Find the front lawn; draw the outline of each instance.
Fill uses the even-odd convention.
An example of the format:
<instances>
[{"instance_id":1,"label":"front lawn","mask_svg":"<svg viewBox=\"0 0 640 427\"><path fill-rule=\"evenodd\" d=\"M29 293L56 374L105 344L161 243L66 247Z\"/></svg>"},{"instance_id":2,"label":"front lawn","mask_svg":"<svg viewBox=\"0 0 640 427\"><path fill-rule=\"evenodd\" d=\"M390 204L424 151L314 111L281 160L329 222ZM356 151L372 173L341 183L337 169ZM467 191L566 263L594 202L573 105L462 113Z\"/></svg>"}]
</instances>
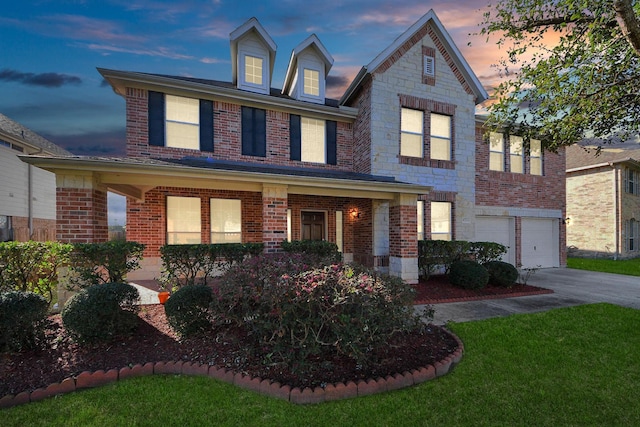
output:
<instances>
[{"instance_id":1,"label":"front lawn","mask_svg":"<svg viewBox=\"0 0 640 427\"><path fill-rule=\"evenodd\" d=\"M640 258L629 259L625 260L599 259L571 258L567 258L567 267L577 269L602 272L636 276L640 276Z\"/></svg>"},{"instance_id":2,"label":"front lawn","mask_svg":"<svg viewBox=\"0 0 640 427\"><path fill-rule=\"evenodd\" d=\"M640 311L607 304L597 304L559 309L543 313L527 314L451 325L451 329L464 341L465 353L462 362L448 375L412 388L361 398L309 406L298 406L247 391L204 377L156 376L126 380L100 388L0 411L0 424L4 426L168 425L327 426L381 426L424 425L428 426L561 425L640 425L640 365L637 361L637 351L640 347Z\"/></svg>"}]
</instances>

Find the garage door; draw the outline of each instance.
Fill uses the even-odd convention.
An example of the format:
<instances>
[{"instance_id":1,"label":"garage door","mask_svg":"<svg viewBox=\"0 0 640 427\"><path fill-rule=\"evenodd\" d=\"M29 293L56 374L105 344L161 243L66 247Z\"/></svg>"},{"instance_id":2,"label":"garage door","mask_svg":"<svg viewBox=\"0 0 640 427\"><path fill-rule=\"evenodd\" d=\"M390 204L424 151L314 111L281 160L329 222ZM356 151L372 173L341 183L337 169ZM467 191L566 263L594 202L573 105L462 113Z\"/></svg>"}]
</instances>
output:
<instances>
[{"instance_id":1,"label":"garage door","mask_svg":"<svg viewBox=\"0 0 640 427\"><path fill-rule=\"evenodd\" d=\"M551 267L559 267L558 240L558 220L554 219L522 218L522 225L521 243L522 251L522 266L525 268L531 268L540 267L544 268Z\"/></svg>"},{"instance_id":2,"label":"garage door","mask_svg":"<svg viewBox=\"0 0 640 427\"><path fill-rule=\"evenodd\" d=\"M508 247L508 251L501 259L515 266L515 223L513 218L509 217L477 216L476 219L476 234L475 241L496 242Z\"/></svg>"}]
</instances>

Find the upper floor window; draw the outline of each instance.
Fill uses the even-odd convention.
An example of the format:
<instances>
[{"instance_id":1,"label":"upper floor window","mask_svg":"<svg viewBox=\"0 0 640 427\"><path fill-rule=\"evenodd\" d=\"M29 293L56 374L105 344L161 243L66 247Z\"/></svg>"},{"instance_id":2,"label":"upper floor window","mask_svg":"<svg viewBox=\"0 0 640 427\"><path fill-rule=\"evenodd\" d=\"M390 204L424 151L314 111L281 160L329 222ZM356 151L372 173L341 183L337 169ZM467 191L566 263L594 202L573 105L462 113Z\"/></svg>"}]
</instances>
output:
<instances>
[{"instance_id":1,"label":"upper floor window","mask_svg":"<svg viewBox=\"0 0 640 427\"><path fill-rule=\"evenodd\" d=\"M430 158L440 160L451 160L451 117L446 115L431 113L430 118Z\"/></svg>"},{"instance_id":2,"label":"upper floor window","mask_svg":"<svg viewBox=\"0 0 640 427\"><path fill-rule=\"evenodd\" d=\"M166 95L166 147L197 149L199 148L199 101L196 99L181 97L170 95Z\"/></svg>"},{"instance_id":3,"label":"upper floor window","mask_svg":"<svg viewBox=\"0 0 640 427\"><path fill-rule=\"evenodd\" d=\"M257 85L262 86L263 82L263 59L261 58L249 55L245 55L245 66L244 68L245 82L248 83Z\"/></svg>"},{"instance_id":4,"label":"upper floor window","mask_svg":"<svg viewBox=\"0 0 640 427\"><path fill-rule=\"evenodd\" d=\"M194 197L189 197L167 196L166 203L167 231L167 244L201 244L201 203L200 198Z\"/></svg>"},{"instance_id":5,"label":"upper floor window","mask_svg":"<svg viewBox=\"0 0 640 427\"><path fill-rule=\"evenodd\" d=\"M337 122L333 121L318 119L291 114L290 118L290 160L337 165Z\"/></svg>"},{"instance_id":6,"label":"upper floor window","mask_svg":"<svg viewBox=\"0 0 640 427\"><path fill-rule=\"evenodd\" d=\"M448 241L452 239L452 222L451 218L452 206L450 202L431 202L431 240L446 240Z\"/></svg>"},{"instance_id":7,"label":"upper floor window","mask_svg":"<svg viewBox=\"0 0 640 427\"><path fill-rule=\"evenodd\" d=\"M325 122L321 120L303 117L301 119L301 161L320 163L326 163L325 129Z\"/></svg>"},{"instance_id":8,"label":"upper floor window","mask_svg":"<svg viewBox=\"0 0 640 427\"><path fill-rule=\"evenodd\" d=\"M241 200L237 199L218 199L212 198L210 201L211 243L241 243L242 239L241 230Z\"/></svg>"},{"instance_id":9,"label":"upper floor window","mask_svg":"<svg viewBox=\"0 0 640 427\"><path fill-rule=\"evenodd\" d=\"M209 100L202 100L149 91L148 96L148 139L149 145L154 146L200 150L205 151L213 151L213 102Z\"/></svg>"},{"instance_id":10,"label":"upper floor window","mask_svg":"<svg viewBox=\"0 0 640 427\"><path fill-rule=\"evenodd\" d=\"M320 92L320 77L319 71L305 68L303 72L304 76L304 94L306 95L319 96Z\"/></svg>"},{"instance_id":11,"label":"upper floor window","mask_svg":"<svg viewBox=\"0 0 640 427\"><path fill-rule=\"evenodd\" d=\"M406 108L401 108L401 130L400 153L403 156L422 158L424 150L423 143L423 135L424 115L423 111Z\"/></svg>"},{"instance_id":12,"label":"upper floor window","mask_svg":"<svg viewBox=\"0 0 640 427\"><path fill-rule=\"evenodd\" d=\"M496 171L504 171L504 141L503 134L491 132L490 137L489 169Z\"/></svg>"},{"instance_id":13,"label":"upper floor window","mask_svg":"<svg viewBox=\"0 0 640 427\"><path fill-rule=\"evenodd\" d=\"M510 171L513 173L524 173L524 149L523 138L519 136L515 136L511 135L509 143L510 157Z\"/></svg>"},{"instance_id":14,"label":"upper floor window","mask_svg":"<svg viewBox=\"0 0 640 427\"><path fill-rule=\"evenodd\" d=\"M634 170L629 168L625 168L625 178L626 186L625 191L630 194L636 194L640 193L638 190L638 176L639 176L638 172Z\"/></svg>"},{"instance_id":15,"label":"upper floor window","mask_svg":"<svg viewBox=\"0 0 640 427\"><path fill-rule=\"evenodd\" d=\"M530 142L530 149L529 158L530 164L530 174L535 175L543 175L543 165L542 148L541 141L532 139Z\"/></svg>"}]
</instances>

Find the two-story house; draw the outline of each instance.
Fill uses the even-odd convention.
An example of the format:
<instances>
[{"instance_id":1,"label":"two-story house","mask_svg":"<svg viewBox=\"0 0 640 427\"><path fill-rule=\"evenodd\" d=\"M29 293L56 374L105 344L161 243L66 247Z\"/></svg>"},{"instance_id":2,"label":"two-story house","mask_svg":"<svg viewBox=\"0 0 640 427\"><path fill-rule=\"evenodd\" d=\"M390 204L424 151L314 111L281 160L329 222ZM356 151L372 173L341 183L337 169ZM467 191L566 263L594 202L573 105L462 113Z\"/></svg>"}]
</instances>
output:
<instances>
[{"instance_id":1,"label":"two-story house","mask_svg":"<svg viewBox=\"0 0 640 427\"><path fill-rule=\"evenodd\" d=\"M640 202L640 149L636 143L605 146L598 152L596 146L589 146L586 140L583 144L571 146L567 150L566 174L567 186L567 243L573 256L602 257L618 259L632 258L640 256L639 242Z\"/></svg>"},{"instance_id":2,"label":"two-story house","mask_svg":"<svg viewBox=\"0 0 640 427\"><path fill-rule=\"evenodd\" d=\"M506 220L511 228L505 230L514 262L527 257L522 229L529 218L549 222L545 243L551 247L552 257L545 261L545 267L562 265L564 200L544 203L544 191L551 188L554 194L564 191L564 176L558 183L555 158L545 153L539 176L529 172L499 171L489 179L512 184L500 189L489 188L478 204L476 193L489 169L489 158L479 159L487 146L475 121L475 106L487 98L486 92L433 11L428 12L362 69L339 101L325 98L326 77L335 61L317 36L311 35L294 48L290 56L282 90L271 88L277 45L254 17L230 33L232 82L167 75L98 69L114 90L126 100L127 132L127 157L118 159L85 157L50 159L26 156L23 160L55 171L58 176L58 201L59 239L75 241L106 240L106 190L127 195L127 238L146 244L144 266L139 274L157 278L160 269L159 248L165 244L233 242L264 242L266 251L277 251L281 240L320 239L334 241L347 259L383 269L410 282L417 281L417 239L439 239L492 240L475 225L484 218ZM544 155L526 152L521 155L527 165ZM66 205L66 201L83 199L83 210Z\"/></svg>"},{"instance_id":3,"label":"two-story house","mask_svg":"<svg viewBox=\"0 0 640 427\"><path fill-rule=\"evenodd\" d=\"M72 154L15 121L0 113L0 190L0 242L15 240L20 241L34 240L39 241L56 240L55 174L22 162L18 159L19 155L45 155L63 156Z\"/></svg>"}]
</instances>

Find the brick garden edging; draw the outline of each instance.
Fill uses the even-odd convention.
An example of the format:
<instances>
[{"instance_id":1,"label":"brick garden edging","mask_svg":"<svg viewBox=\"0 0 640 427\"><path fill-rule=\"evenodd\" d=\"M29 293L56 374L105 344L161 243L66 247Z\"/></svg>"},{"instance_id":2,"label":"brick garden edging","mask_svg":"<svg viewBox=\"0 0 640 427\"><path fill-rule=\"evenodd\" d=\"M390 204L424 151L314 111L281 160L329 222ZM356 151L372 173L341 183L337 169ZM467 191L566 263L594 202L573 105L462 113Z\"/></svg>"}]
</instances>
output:
<instances>
[{"instance_id":1,"label":"brick garden edging","mask_svg":"<svg viewBox=\"0 0 640 427\"><path fill-rule=\"evenodd\" d=\"M127 378L161 374L172 374L206 376L249 390L296 404L311 404L351 398L396 390L419 384L444 375L451 371L460 362L464 350L463 343L455 334L447 331L456 341L458 346L454 352L446 358L431 365L381 378L353 381L345 383L329 384L325 387L303 388L289 386L256 377L252 377L216 366L203 365L198 363L169 361L165 362L150 362L143 365L138 364L132 367L91 372L86 370L75 377L67 378L60 382L52 384L45 388L39 388L31 392L23 392L16 395L6 395L0 399L0 408L6 408L37 401L47 398L80 390L92 388L112 383Z\"/></svg>"}]
</instances>

